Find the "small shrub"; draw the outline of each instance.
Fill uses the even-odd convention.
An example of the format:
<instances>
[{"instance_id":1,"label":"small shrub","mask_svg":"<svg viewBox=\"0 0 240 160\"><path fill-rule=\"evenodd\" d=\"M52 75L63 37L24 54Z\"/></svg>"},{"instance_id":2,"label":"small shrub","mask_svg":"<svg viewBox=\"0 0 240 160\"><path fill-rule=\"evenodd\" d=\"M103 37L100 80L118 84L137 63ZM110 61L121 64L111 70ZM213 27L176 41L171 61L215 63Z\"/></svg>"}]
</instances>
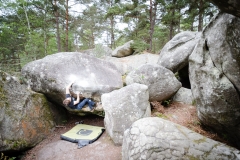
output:
<instances>
[{"instance_id":1,"label":"small shrub","mask_svg":"<svg viewBox=\"0 0 240 160\"><path fill-rule=\"evenodd\" d=\"M195 106L196 105L196 101L195 98L192 102L192 105Z\"/></svg>"},{"instance_id":2,"label":"small shrub","mask_svg":"<svg viewBox=\"0 0 240 160\"><path fill-rule=\"evenodd\" d=\"M165 107L169 106L172 102L172 99L168 99L168 100L161 101L163 102L161 104Z\"/></svg>"}]
</instances>

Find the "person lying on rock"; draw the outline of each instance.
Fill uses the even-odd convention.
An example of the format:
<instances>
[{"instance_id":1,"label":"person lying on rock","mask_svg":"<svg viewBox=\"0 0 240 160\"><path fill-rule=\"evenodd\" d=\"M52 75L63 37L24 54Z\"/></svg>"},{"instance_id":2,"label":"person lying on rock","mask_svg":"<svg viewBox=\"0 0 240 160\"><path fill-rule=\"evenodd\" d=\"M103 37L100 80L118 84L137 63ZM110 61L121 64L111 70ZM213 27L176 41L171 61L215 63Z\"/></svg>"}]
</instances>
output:
<instances>
[{"instance_id":1,"label":"person lying on rock","mask_svg":"<svg viewBox=\"0 0 240 160\"><path fill-rule=\"evenodd\" d=\"M80 110L82 109L84 105L88 104L89 107L91 112L95 111L94 110L94 108L95 102L94 102L90 99L86 98L82 96L82 92L81 95L78 91L76 94L77 94L77 98L75 100L75 98L71 96L70 91L71 88L73 84L73 82L71 83L67 86L66 87L66 98L63 102L63 104L67 107L71 107L69 108L74 109Z\"/></svg>"}]
</instances>

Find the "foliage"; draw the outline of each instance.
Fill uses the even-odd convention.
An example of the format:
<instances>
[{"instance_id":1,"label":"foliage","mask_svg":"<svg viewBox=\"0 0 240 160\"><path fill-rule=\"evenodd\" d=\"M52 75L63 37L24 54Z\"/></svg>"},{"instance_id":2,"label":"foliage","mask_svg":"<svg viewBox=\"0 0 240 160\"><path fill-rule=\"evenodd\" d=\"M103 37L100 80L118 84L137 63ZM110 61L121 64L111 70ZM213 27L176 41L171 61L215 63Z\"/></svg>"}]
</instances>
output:
<instances>
[{"instance_id":1,"label":"foliage","mask_svg":"<svg viewBox=\"0 0 240 160\"><path fill-rule=\"evenodd\" d=\"M145 49L146 51L149 46L149 44L148 44L142 40L140 39L136 39L135 41L134 39L134 43L130 46L134 49L134 54L143 52Z\"/></svg>"},{"instance_id":2,"label":"foliage","mask_svg":"<svg viewBox=\"0 0 240 160\"><path fill-rule=\"evenodd\" d=\"M162 101L161 105L163 105L165 107L169 106L172 102L172 99L170 99Z\"/></svg>"},{"instance_id":3,"label":"foliage","mask_svg":"<svg viewBox=\"0 0 240 160\"><path fill-rule=\"evenodd\" d=\"M75 22L78 26L78 28L76 34L78 34L81 38L81 42L82 44L80 49L82 50L92 48L94 49L97 38L100 36L99 33L100 32L105 28L103 16L100 9L96 6L98 5L93 5L83 11L83 15L79 16L77 20Z\"/></svg>"},{"instance_id":4,"label":"foliage","mask_svg":"<svg viewBox=\"0 0 240 160\"><path fill-rule=\"evenodd\" d=\"M74 15L69 12L72 5L68 5L69 0L36 0L32 1L22 0L8 0L1 1L0 8L0 69L9 72L19 72L26 63L36 60L57 52L66 51L84 50L96 47L96 43L106 45L113 49L121 45L130 40L134 40L133 48L135 49L135 53L140 53L145 50L154 53L158 53L165 44L170 39L179 32L185 30L200 31L209 21L211 17L215 14L217 9L210 3L205 0L198 1L194 0L153 0L149 1L143 0L138 1L134 0L128 0L123 3L119 0L75 0L75 4L80 4L84 6L78 14ZM128 25L125 29L119 28L118 21Z\"/></svg>"},{"instance_id":5,"label":"foliage","mask_svg":"<svg viewBox=\"0 0 240 160\"><path fill-rule=\"evenodd\" d=\"M13 160L17 158L15 157L10 157L5 155L1 152L0 160Z\"/></svg>"}]
</instances>

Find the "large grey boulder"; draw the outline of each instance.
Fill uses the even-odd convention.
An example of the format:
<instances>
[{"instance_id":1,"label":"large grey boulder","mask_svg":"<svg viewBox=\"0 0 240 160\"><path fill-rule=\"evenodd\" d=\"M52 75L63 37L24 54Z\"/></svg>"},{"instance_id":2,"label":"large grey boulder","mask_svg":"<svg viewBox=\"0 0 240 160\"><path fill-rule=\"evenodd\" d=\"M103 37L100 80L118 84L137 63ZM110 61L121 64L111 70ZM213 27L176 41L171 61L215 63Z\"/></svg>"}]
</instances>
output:
<instances>
[{"instance_id":1,"label":"large grey boulder","mask_svg":"<svg viewBox=\"0 0 240 160\"><path fill-rule=\"evenodd\" d=\"M240 151L234 148L228 146L219 142L212 140L190 130L185 127L179 125L174 123L160 118L154 117L150 117L146 118L143 118L133 123L131 127L124 132L123 142L122 149L122 160L154 160L158 159L160 160L167 159L190 160L195 159L206 160L204 159L213 160L222 159L229 160L233 160L240 159Z\"/></svg>"},{"instance_id":2,"label":"large grey boulder","mask_svg":"<svg viewBox=\"0 0 240 160\"><path fill-rule=\"evenodd\" d=\"M141 118L147 117L151 116L150 104L148 100L149 98L148 87L144 85L135 83L135 84L130 85L122 88L118 90L113 91L109 93L103 94L101 98L102 100L102 105L104 109L105 113L104 123L107 132L114 142L115 144L120 145L122 144L123 134L125 130L129 128L132 124L134 122Z\"/></svg>"},{"instance_id":3,"label":"large grey boulder","mask_svg":"<svg viewBox=\"0 0 240 160\"><path fill-rule=\"evenodd\" d=\"M4 72L0 71L0 98L1 96L0 105L0 152L4 151L13 152L22 151L27 149L33 147L45 138L49 134L50 134L55 125L51 110L48 102L46 98L43 94L37 93L27 89L27 86L20 84L19 80L15 77L11 76Z\"/></svg>"},{"instance_id":4,"label":"large grey boulder","mask_svg":"<svg viewBox=\"0 0 240 160\"><path fill-rule=\"evenodd\" d=\"M120 58L112 57L105 57L104 60L108 61L114 64L118 69L121 73L123 75L127 74L132 71L136 69L142 65L145 64L157 64L158 59L159 55L155 54L148 53L145 53L141 54L131 55L129 56Z\"/></svg>"},{"instance_id":5,"label":"large grey boulder","mask_svg":"<svg viewBox=\"0 0 240 160\"><path fill-rule=\"evenodd\" d=\"M173 99L171 100L178 102L182 102L186 104L190 104L190 105L194 103L192 95L192 93L191 89L186 88L182 87L181 87L173 97Z\"/></svg>"},{"instance_id":6,"label":"large grey boulder","mask_svg":"<svg viewBox=\"0 0 240 160\"><path fill-rule=\"evenodd\" d=\"M65 88L71 81L75 80L73 87L73 92L79 91L83 92L83 96L89 98L93 98L94 101L100 101L101 95L104 93L112 92L110 91L121 88L123 85L121 74L118 70L113 64L100 59L77 52L62 52L44 57L43 59L37 60L29 63L23 67L22 72L23 77L28 80L27 82L30 88L35 91L45 94L48 98L60 105L62 105L62 102L65 98ZM68 106L67 110L71 110Z\"/></svg>"},{"instance_id":7,"label":"large grey boulder","mask_svg":"<svg viewBox=\"0 0 240 160\"><path fill-rule=\"evenodd\" d=\"M223 0L209 0L212 2L216 5L221 9L221 11L234 15L240 18L240 10L239 5L240 7L240 1L238 0L227 0L229 1Z\"/></svg>"},{"instance_id":8,"label":"large grey boulder","mask_svg":"<svg viewBox=\"0 0 240 160\"><path fill-rule=\"evenodd\" d=\"M163 48L160 53L157 65L158 64L170 70L174 73L181 69L187 65L188 65L188 58L192 52L200 37L200 33L197 32L185 31L174 36Z\"/></svg>"},{"instance_id":9,"label":"large grey boulder","mask_svg":"<svg viewBox=\"0 0 240 160\"><path fill-rule=\"evenodd\" d=\"M113 50L112 55L114 57L119 57L117 58L128 56L132 54L133 54L134 50L133 49L131 46L131 45L133 42L133 40L130 41L121 46L119 46L115 49Z\"/></svg>"},{"instance_id":10,"label":"large grey boulder","mask_svg":"<svg viewBox=\"0 0 240 160\"><path fill-rule=\"evenodd\" d=\"M239 97L240 81L240 58L239 60L240 52L239 42L240 32L239 27L240 23L240 19L228 14L218 14L213 20L204 30L201 38L193 53L189 58L189 67L191 87L196 104L200 121L205 125L212 128L219 133L225 135L240 146L240 101Z\"/></svg>"},{"instance_id":11,"label":"large grey boulder","mask_svg":"<svg viewBox=\"0 0 240 160\"><path fill-rule=\"evenodd\" d=\"M175 94L181 87L182 86L173 73L169 70L161 66L157 65L146 64L141 66L137 69L129 73L126 78L126 84L129 85L133 83L139 83L148 86L149 90L149 101L161 101L166 100Z\"/></svg>"}]
</instances>

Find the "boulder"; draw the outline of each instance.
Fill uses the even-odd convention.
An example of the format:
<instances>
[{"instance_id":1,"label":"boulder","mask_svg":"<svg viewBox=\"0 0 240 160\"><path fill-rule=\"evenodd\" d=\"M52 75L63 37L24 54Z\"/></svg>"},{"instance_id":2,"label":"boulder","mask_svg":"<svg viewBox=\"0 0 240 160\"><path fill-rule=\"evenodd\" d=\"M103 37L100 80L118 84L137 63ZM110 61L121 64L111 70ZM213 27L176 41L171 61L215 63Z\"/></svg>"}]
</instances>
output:
<instances>
[{"instance_id":1,"label":"boulder","mask_svg":"<svg viewBox=\"0 0 240 160\"><path fill-rule=\"evenodd\" d=\"M132 54L133 54L134 51L131 47L132 42L133 44L133 40L132 40L128 42L121 46L120 46L113 50L112 55L114 57L119 57L117 58L128 56Z\"/></svg>"},{"instance_id":2,"label":"boulder","mask_svg":"<svg viewBox=\"0 0 240 160\"><path fill-rule=\"evenodd\" d=\"M62 102L65 98L65 88L70 82L74 80L75 82L72 88L73 92L79 91L83 92L83 96L88 98L92 98L96 102L100 101L101 95L122 87L123 85L121 74L113 64L100 59L77 52L63 52L47 56L42 59L31 62L24 66L22 70L22 74L25 79L27 79L27 83L32 90L45 94L50 100L62 106ZM77 111L80 115L83 110L82 110L81 111ZM67 110L71 110L68 106Z\"/></svg>"},{"instance_id":3,"label":"boulder","mask_svg":"<svg viewBox=\"0 0 240 160\"><path fill-rule=\"evenodd\" d=\"M233 160L240 159L240 151L236 149L221 143L205 137L188 129L187 128L166 120L160 118L154 117L146 117L148 118L143 118L133 123L131 127L124 132L123 142L122 147L122 160L136 160L143 159L141 160L172 159L188 160L197 159L207 159L211 160L216 159L220 159Z\"/></svg>"},{"instance_id":4,"label":"boulder","mask_svg":"<svg viewBox=\"0 0 240 160\"><path fill-rule=\"evenodd\" d=\"M107 56L111 56L112 54L112 49L108 47L100 45L97 45L94 49L90 49L81 51L81 53L83 53L88 55L93 56L97 58L103 58Z\"/></svg>"},{"instance_id":5,"label":"boulder","mask_svg":"<svg viewBox=\"0 0 240 160\"><path fill-rule=\"evenodd\" d=\"M169 70L161 66L157 65L146 64L141 66L137 69L129 73L126 78L126 84L129 85L133 83L139 83L148 86L149 92L149 101L161 101L166 100L175 94L181 87L182 86L173 73Z\"/></svg>"},{"instance_id":6,"label":"boulder","mask_svg":"<svg viewBox=\"0 0 240 160\"><path fill-rule=\"evenodd\" d=\"M240 1L238 0L232 0L228 1L224 0L209 0L219 7L221 11L234 15L240 18L240 10L239 5L240 7Z\"/></svg>"},{"instance_id":7,"label":"boulder","mask_svg":"<svg viewBox=\"0 0 240 160\"><path fill-rule=\"evenodd\" d=\"M104 60L108 61L114 64L118 69L121 73L123 75L127 74L132 71L136 69L142 65L145 64L157 64L158 59L159 55L150 53L144 53L142 54L132 55L125 57L120 58L112 57L105 57Z\"/></svg>"},{"instance_id":8,"label":"boulder","mask_svg":"<svg viewBox=\"0 0 240 160\"><path fill-rule=\"evenodd\" d=\"M48 102L46 98L43 94L34 92L27 89L27 86L20 84L19 80L15 77L11 76L4 72L0 71L0 95L1 99L0 104L0 152L17 152L25 150L29 148L33 147L45 138L49 134L50 134L55 125L51 110Z\"/></svg>"},{"instance_id":9,"label":"boulder","mask_svg":"<svg viewBox=\"0 0 240 160\"><path fill-rule=\"evenodd\" d=\"M158 64L170 70L174 73L181 69L187 65L188 65L188 58L192 52L200 37L200 33L196 32L187 31L183 31L173 37L163 48L160 53L159 58L157 64Z\"/></svg>"},{"instance_id":10,"label":"boulder","mask_svg":"<svg viewBox=\"0 0 240 160\"><path fill-rule=\"evenodd\" d=\"M228 14L218 14L203 31L201 39L189 59L189 67L191 87L192 93L197 107L199 120L205 125L226 136L231 140L240 146L240 105L239 93L240 85L240 61L239 57L240 53L239 41L240 33L239 27L240 23L240 19Z\"/></svg>"},{"instance_id":11,"label":"boulder","mask_svg":"<svg viewBox=\"0 0 240 160\"><path fill-rule=\"evenodd\" d=\"M102 105L105 112L104 124L107 132L117 146L122 144L123 135L124 131L130 127L132 123L143 117L147 117L151 116L150 104L148 100L149 98L148 87L144 85L135 83L135 84L130 85L122 88L118 90L113 91L109 93L103 94L101 98L102 102Z\"/></svg>"},{"instance_id":12,"label":"boulder","mask_svg":"<svg viewBox=\"0 0 240 160\"><path fill-rule=\"evenodd\" d=\"M192 105L193 103L193 101L191 89L186 89L188 88L181 87L173 97L173 101L179 102L183 102L183 103Z\"/></svg>"}]
</instances>

